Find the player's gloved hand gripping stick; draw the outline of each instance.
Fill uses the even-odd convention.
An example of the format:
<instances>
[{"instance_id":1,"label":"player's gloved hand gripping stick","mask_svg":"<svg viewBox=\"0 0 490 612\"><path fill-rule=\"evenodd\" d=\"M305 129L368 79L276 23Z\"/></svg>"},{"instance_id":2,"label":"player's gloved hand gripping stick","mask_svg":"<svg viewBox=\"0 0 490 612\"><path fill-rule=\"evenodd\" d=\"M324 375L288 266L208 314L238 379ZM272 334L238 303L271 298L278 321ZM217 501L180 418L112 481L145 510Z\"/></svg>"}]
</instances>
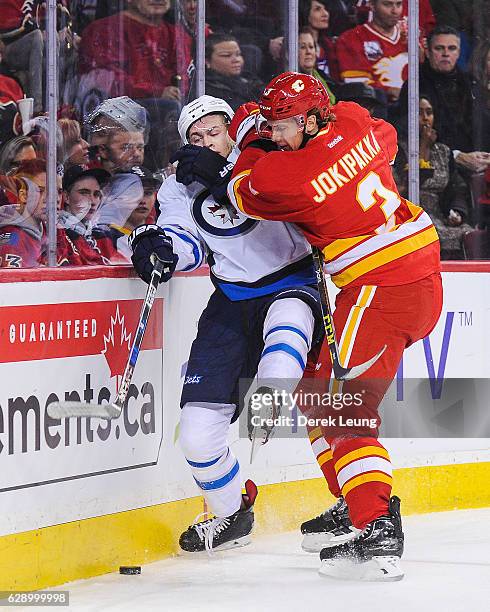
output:
<instances>
[{"instance_id":1,"label":"player's gloved hand gripping stick","mask_svg":"<svg viewBox=\"0 0 490 612\"><path fill-rule=\"evenodd\" d=\"M369 369L381 356L386 349L386 345L373 357L367 361L356 366L348 367L344 367L341 363L333 318L328 295L328 291L323 269L323 256L321 252L317 247L312 247L313 258L319 293L326 338L332 363L333 372L336 380L346 380L353 379L359 376Z\"/></svg>"},{"instance_id":2,"label":"player's gloved hand gripping stick","mask_svg":"<svg viewBox=\"0 0 490 612\"><path fill-rule=\"evenodd\" d=\"M160 279L164 274L168 274L168 262L161 261L154 253L152 257L153 269L135 333L134 338L116 399L113 403L102 404L101 405L71 401L52 402L47 408L48 415L52 418L58 419L68 417L96 417L109 420L120 416L127 397L133 374L156 294Z\"/></svg>"}]
</instances>

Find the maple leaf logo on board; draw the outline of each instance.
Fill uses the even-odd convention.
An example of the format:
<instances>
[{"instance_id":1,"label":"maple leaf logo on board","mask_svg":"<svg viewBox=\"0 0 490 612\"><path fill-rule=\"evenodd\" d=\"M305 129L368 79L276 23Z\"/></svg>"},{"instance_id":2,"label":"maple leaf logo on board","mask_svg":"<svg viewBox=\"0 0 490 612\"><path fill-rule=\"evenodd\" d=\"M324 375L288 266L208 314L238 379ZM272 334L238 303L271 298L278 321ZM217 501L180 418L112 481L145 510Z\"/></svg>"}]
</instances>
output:
<instances>
[{"instance_id":1,"label":"maple leaf logo on board","mask_svg":"<svg viewBox=\"0 0 490 612\"><path fill-rule=\"evenodd\" d=\"M108 336L104 335L104 348L102 352L110 368L111 378L118 375L121 376L123 375L130 348L131 334L128 334L125 325L125 317L120 315L119 308L117 304L115 316L111 316L110 327L108 331Z\"/></svg>"}]
</instances>

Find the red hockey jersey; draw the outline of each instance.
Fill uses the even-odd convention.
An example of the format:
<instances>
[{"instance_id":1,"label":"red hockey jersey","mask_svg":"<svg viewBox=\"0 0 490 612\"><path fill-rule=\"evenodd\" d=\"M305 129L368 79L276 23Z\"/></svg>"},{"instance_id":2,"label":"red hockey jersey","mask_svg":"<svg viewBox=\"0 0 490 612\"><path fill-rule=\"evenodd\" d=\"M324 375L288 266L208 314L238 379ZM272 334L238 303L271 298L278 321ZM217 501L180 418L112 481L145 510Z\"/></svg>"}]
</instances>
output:
<instances>
[{"instance_id":1,"label":"red hockey jersey","mask_svg":"<svg viewBox=\"0 0 490 612\"><path fill-rule=\"evenodd\" d=\"M429 217L421 208L399 196L390 165L397 152L396 131L389 123L371 117L367 111L354 103L341 102L333 107L338 120L322 130L299 151L280 151L267 154L253 147L246 148L237 161L228 192L232 203L245 214L258 218L293 222L303 231L309 242L323 250L327 270L337 287L368 285L401 285L416 281L440 270L438 235Z\"/></svg>"},{"instance_id":2,"label":"red hockey jersey","mask_svg":"<svg viewBox=\"0 0 490 612\"><path fill-rule=\"evenodd\" d=\"M80 52L79 68L81 73L87 73L94 69L103 69L112 72L114 77L111 90L107 93L111 96L127 95L133 98L160 98L165 87L171 85L173 75L182 76L183 89L187 91L188 81L188 70L191 59L192 38L182 27L165 22L152 26L141 23L123 13L95 21L83 31Z\"/></svg>"},{"instance_id":3,"label":"red hockey jersey","mask_svg":"<svg viewBox=\"0 0 490 612\"><path fill-rule=\"evenodd\" d=\"M39 267L46 247L46 241L45 234L41 234L41 229L38 236L16 225L12 225L3 225L0 229L0 268L14 268L14 269Z\"/></svg>"},{"instance_id":4,"label":"red hockey jersey","mask_svg":"<svg viewBox=\"0 0 490 612\"><path fill-rule=\"evenodd\" d=\"M374 87L383 89L394 88L401 88L408 75L408 50L406 38L402 36L399 26L395 27L395 35L393 39L388 38L375 30L371 24L367 23L344 32L337 41L337 59L341 80L346 82L363 81Z\"/></svg>"}]
</instances>

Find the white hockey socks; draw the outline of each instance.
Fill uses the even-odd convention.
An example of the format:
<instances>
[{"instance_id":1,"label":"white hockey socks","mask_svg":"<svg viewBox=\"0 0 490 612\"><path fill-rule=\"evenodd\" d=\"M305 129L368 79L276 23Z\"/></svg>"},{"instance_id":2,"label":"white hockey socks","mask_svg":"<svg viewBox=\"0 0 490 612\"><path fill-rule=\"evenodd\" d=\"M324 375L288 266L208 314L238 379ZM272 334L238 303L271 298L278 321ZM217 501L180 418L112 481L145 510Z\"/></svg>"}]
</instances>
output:
<instances>
[{"instance_id":1,"label":"white hockey socks","mask_svg":"<svg viewBox=\"0 0 490 612\"><path fill-rule=\"evenodd\" d=\"M281 388L291 393L295 388L302 376L306 365L307 355L311 345L315 321L310 307L304 302L297 298L285 298L272 303L268 310L264 323L263 335L264 339L264 347L258 367L257 376L260 384L267 384L267 379L280 380Z\"/></svg>"},{"instance_id":2,"label":"white hockey socks","mask_svg":"<svg viewBox=\"0 0 490 612\"><path fill-rule=\"evenodd\" d=\"M239 510L242 501L240 468L238 461L227 444L227 436L231 419L235 410L235 406L231 404L197 403L186 403L181 412L179 441L182 450L196 482L201 490L211 512L220 517L227 517Z\"/></svg>"}]
</instances>

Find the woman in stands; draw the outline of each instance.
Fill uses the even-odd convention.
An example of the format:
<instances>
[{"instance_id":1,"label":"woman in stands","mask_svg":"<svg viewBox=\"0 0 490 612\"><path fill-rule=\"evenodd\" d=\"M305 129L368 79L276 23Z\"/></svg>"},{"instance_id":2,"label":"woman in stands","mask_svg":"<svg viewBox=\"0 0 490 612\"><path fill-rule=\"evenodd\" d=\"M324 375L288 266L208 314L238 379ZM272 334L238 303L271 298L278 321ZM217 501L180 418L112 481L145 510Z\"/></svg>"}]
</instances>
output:
<instances>
[{"instance_id":1,"label":"woman in stands","mask_svg":"<svg viewBox=\"0 0 490 612\"><path fill-rule=\"evenodd\" d=\"M338 70L336 65L334 43L327 35L327 31L329 27L330 17L326 4L326 0L300 0L299 7L299 23L300 29L307 26L312 30L315 42L317 53L317 68L334 80L338 80Z\"/></svg>"},{"instance_id":2,"label":"woman in stands","mask_svg":"<svg viewBox=\"0 0 490 612\"><path fill-rule=\"evenodd\" d=\"M308 25L300 29L298 40L298 71L305 74L309 74L320 80L326 89L329 95L331 103L335 105L336 99L334 92L337 84L327 75L317 67L317 46L315 40L313 31Z\"/></svg>"},{"instance_id":3,"label":"woman in stands","mask_svg":"<svg viewBox=\"0 0 490 612\"><path fill-rule=\"evenodd\" d=\"M66 171L69 166L78 165L86 166L89 162L89 145L87 141L82 138L79 123L75 120L66 118L62 118L58 122L63 138L64 160L58 160L63 162Z\"/></svg>"},{"instance_id":4,"label":"woman in stands","mask_svg":"<svg viewBox=\"0 0 490 612\"><path fill-rule=\"evenodd\" d=\"M432 102L426 94L421 92L419 106L419 130L420 146L419 150L420 186L419 202L429 215L438 233L441 246L441 259L463 259L462 240L464 234L472 229L468 222L468 190L454 163L452 152L447 145L438 142L438 135L434 128L434 111ZM394 174L401 194L405 196L407 192L408 148L406 136L399 137L399 151L395 161Z\"/></svg>"},{"instance_id":5,"label":"woman in stands","mask_svg":"<svg viewBox=\"0 0 490 612\"><path fill-rule=\"evenodd\" d=\"M20 165L22 161L36 158L37 154L35 149L33 140L27 136L18 136L8 141L0 150L0 174L9 174Z\"/></svg>"}]
</instances>

